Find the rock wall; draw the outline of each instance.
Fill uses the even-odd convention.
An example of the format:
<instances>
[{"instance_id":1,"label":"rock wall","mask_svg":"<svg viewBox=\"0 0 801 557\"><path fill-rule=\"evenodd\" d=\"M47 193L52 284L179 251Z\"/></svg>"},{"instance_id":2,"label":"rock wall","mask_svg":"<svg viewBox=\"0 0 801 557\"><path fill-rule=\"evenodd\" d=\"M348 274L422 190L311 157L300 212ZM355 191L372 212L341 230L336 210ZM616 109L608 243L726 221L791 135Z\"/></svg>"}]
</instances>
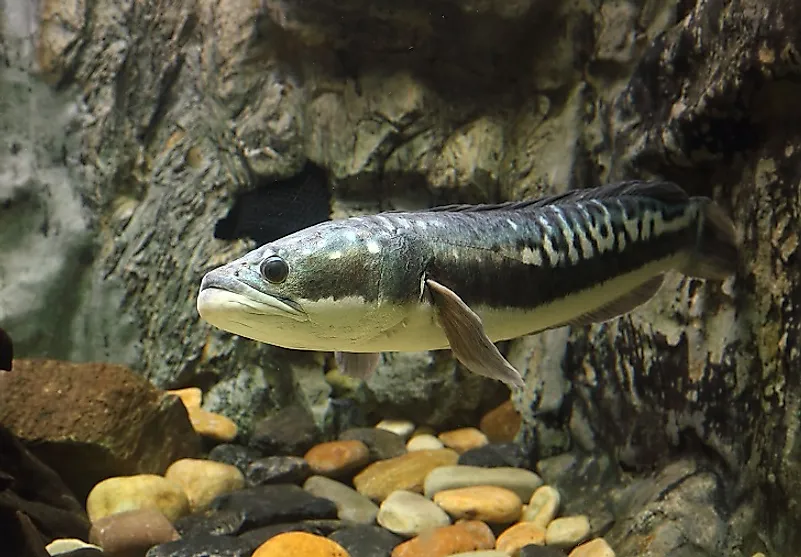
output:
<instances>
[{"instance_id":1,"label":"rock wall","mask_svg":"<svg viewBox=\"0 0 801 557\"><path fill-rule=\"evenodd\" d=\"M611 451L627 471L658 470L677 455L691 455L724 480L710 492L724 513L716 535L682 534L701 555L747 549L764 543L781 553L801 543L792 525L800 516L799 454L798 299L799 136L800 8L790 0L568 0L429 0L425 2L341 0L215 2L210 0L41 1L5 0L0 79L0 117L4 138L0 176L0 281L0 317L17 338L21 354L128 363L162 386L198 385L209 391L207 406L236 418L245 428L254 417L299 398L323 421L331 419L330 384L320 377L324 359L237 340L198 321L193 305L203 272L250 249L249 242L215 240L214 225L227 214L237 192L297 175L309 161L325 169L334 193L333 216L454 201L479 202L530 196L629 177L661 176L678 181L692 193L712 196L733 213L742 235L743 259L737 278L716 286L672 276L653 303L613 323L575 331L559 330L509 344L510 360L527 372L528 394L515 401L526 421L520 438L543 457L573 447ZM356 402L440 420L474 410L503 392L482 393L490 383L464 374L445 356L388 358L368 387L351 395ZM399 391L397 377L417 372L422 378Z\"/></svg>"}]
</instances>

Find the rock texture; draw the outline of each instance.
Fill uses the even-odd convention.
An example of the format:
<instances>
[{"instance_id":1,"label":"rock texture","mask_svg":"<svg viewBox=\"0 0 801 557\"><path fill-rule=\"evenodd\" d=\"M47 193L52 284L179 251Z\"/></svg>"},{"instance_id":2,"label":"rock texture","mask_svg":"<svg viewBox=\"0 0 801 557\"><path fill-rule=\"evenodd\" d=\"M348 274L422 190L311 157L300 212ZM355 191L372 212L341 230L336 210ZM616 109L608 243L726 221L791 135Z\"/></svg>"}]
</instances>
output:
<instances>
[{"instance_id":1,"label":"rock texture","mask_svg":"<svg viewBox=\"0 0 801 557\"><path fill-rule=\"evenodd\" d=\"M516 198L623 178L659 176L676 180L693 194L711 195L734 215L743 236L743 261L736 279L713 285L671 275L655 301L628 316L588 329L553 331L505 346L511 362L527 372L528 390L514 401L523 421L517 438L543 458L573 447L607 452L634 473L665 475L678 455L692 455L710 483L704 492L726 524L715 537L683 528L675 535L700 555L786 552L800 545L801 436L799 360L798 171L801 146L797 79L801 70L801 9L793 0L606 0L546 1L432 0L423 3L314 0L216 3L203 0L67 3L42 0L38 13L13 2L3 12L2 44L7 70L0 77L0 124L3 128L0 237L0 316L21 353L77 359L111 359L132 365L164 387L203 386L206 409L226 413L244 429L271 410L297 402L310 410L317 424L335 424L356 406L384 407L393 416L440 423L497 405L504 389L462 371L446 353L388 357L348 404L330 404L323 359L241 341L198 322L193 305L202 272L253 247L247 242L214 239L215 223L225 218L238 193L308 172L307 162L324 169L333 191L332 214ZM646 533L671 529L668 514L643 525ZM666 488L665 499L691 497L676 486ZM727 497L715 499L717 481Z\"/></svg>"}]
</instances>

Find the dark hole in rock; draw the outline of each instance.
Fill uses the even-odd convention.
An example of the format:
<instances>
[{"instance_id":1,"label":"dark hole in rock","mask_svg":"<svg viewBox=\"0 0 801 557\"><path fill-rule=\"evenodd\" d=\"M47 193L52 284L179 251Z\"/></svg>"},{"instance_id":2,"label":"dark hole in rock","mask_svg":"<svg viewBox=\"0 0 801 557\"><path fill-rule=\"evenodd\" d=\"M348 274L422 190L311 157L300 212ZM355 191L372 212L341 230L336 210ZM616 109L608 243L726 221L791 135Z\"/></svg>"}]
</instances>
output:
<instances>
[{"instance_id":1,"label":"dark hole in rock","mask_svg":"<svg viewBox=\"0 0 801 557\"><path fill-rule=\"evenodd\" d=\"M253 189L239 193L227 215L216 223L214 234L215 238L223 240L234 240L242 238L249 238L261 245L321 222L329 220L330 216L331 193L328 184L327 175L323 169L309 162L299 174L284 180L261 182Z\"/></svg>"}]
</instances>

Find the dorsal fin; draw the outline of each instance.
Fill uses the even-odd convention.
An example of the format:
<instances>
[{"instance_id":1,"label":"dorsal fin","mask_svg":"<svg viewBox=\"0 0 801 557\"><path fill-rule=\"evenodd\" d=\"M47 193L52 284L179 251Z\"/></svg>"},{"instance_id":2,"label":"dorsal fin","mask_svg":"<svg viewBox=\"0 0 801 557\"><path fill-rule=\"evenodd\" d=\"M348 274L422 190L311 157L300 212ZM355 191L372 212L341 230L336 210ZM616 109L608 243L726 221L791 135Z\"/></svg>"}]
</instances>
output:
<instances>
[{"instance_id":1,"label":"dorsal fin","mask_svg":"<svg viewBox=\"0 0 801 557\"><path fill-rule=\"evenodd\" d=\"M549 205L595 199L599 200L617 197L647 197L670 203L685 201L689 198L688 194L677 184L667 181L651 181L631 180L597 187L573 190L559 194L533 199L506 202L497 204L483 204L473 205L457 204L440 206L422 210L421 212L469 212L527 210Z\"/></svg>"}]
</instances>

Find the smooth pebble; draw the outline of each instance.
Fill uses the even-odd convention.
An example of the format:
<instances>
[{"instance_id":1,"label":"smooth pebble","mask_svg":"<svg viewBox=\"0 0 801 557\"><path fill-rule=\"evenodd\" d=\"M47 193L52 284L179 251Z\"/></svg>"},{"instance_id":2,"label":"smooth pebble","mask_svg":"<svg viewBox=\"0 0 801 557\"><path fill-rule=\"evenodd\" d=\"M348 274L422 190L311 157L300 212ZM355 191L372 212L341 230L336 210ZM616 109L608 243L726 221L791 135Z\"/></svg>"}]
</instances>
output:
<instances>
[{"instance_id":1,"label":"smooth pebble","mask_svg":"<svg viewBox=\"0 0 801 557\"><path fill-rule=\"evenodd\" d=\"M440 433L438 437L446 447L450 448L461 454L471 449L487 445L489 441L485 434L478 429L473 427L467 427Z\"/></svg>"},{"instance_id":2,"label":"smooth pebble","mask_svg":"<svg viewBox=\"0 0 801 557\"><path fill-rule=\"evenodd\" d=\"M480 520L492 524L502 524L514 522L520 518L523 504L517 494L505 488L493 486L480 485L440 491L434 495L433 501L455 519L469 519Z\"/></svg>"},{"instance_id":3,"label":"smooth pebble","mask_svg":"<svg viewBox=\"0 0 801 557\"><path fill-rule=\"evenodd\" d=\"M545 539L546 533L545 529L531 522L520 522L508 528L499 535L495 547L510 554L513 554L524 546L532 544L537 545L545 545Z\"/></svg>"},{"instance_id":4,"label":"smooth pebble","mask_svg":"<svg viewBox=\"0 0 801 557\"><path fill-rule=\"evenodd\" d=\"M327 538L303 532L287 532L273 537L257 548L251 557L349 557L348 552L337 543Z\"/></svg>"},{"instance_id":5,"label":"smooth pebble","mask_svg":"<svg viewBox=\"0 0 801 557\"><path fill-rule=\"evenodd\" d=\"M45 548L45 549L49 555L54 557L58 555L68 554L82 550L93 550L102 551L102 548L96 545L88 543L82 540L75 538L60 538L52 540Z\"/></svg>"},{"instance_id":6,"label":"smooth pebble","mask_svg":"<svg viewBox=\"0 0 801 557\"><path fill-rule=\"evenodd\" d=\"M534 492L522 514L521 521L532 522L544 528L553 520L558 512L561 499L559 491L551 485L543 485Z\"/></svg>"},{"instance_id":7,"label":"smooth pebble","mask_svg":"<svg viewBox=\"0 0 801 557\"><path fill-rule=\"evenodd\" d=\"M370 524L374 523L379 510L378 506L369 499L344 483L322 476L311 476L303 485L303 489L315 496L324 498L334 502L338 511L338 518L358 524Z\"/></svg>"},{"instance_id":8,"label":"smooth pebble","mask_svg":"<svg viewBox=\"0 0 801 557\"><path fill-rule=\"evenodd\" d=\"M615 557L615 553L613 550L603 538L596 538L577 547L570 552L569 557Z\"/></svg>"},{"instance_id":9,"label":"smooth pebble","mask_svg":"<svg viewBox=\"0 0 801 557\"><path fill-rule=\"evenodd\" d=\"M488 550L494 548L495 538L491 529L486 523L479 521L462 521L456 524L435 529L418 536L399 545L393 551L391 557L448 557L456 553L480 550Z\"/></svg>"},{"instance_id":10,"label":"smooth pebble","mask_svg":"<svg viewBox=\"0 0 801 557\"><path fill-rule=\"evenodd\" d=\"M100 482L92 489L87 498L86 508L89 519L93 523L102 518L120 512L148 508L158 509L172 522L190 512L189 499L182 486L161 476L147 474L109 478Z\"/></svg>"},{"instance_id":11,"label":"smooth pebble","mask_svg":"<svg viewBox=\"0 0 801 557\"><path fill-rule=\"evenodd\" d=\"M208 460L187 458L178 460L169 466L165 473L164 477L178 485L182 486L189 499L190 510L194 512L206 509L217 496L244 488L245 484L245 478L241 471L234 465Z\"/></svg>"},{"instance_id":12,"label":"smooth pebble","mask_svg":"<svg viewBox=\"0 0 801 557\"><path fill-rule=\"evenodd\" d=\"M395 420L385 419L376 424L376 428L391 432L396 434L405 440L409 438L415 430L415 425L413 422L406 420Z\"/></svg>"},{"instance_id":13,"label":"smooth pebble","mask_svg":"<svg viewBox=\"0 0 801 557\"><path fill-rule=\"evenodd\" d=\"M566 549L574 547L588 538L591 532L591 526L588 517L584 515L577 515L553 519L548 525L546 531L546 544Z\"/></svg>"},{"instance_id":14,"label":"smooth pebble","mask_svg":"<svg viewBox=\"0 0 801 557\"><path fill-rule=\"evenodd\" d=\"M444 448L444 444L435 436L428 434L423 434L412 437L406 444L406 449L410 452L424 450L434 450Z\"/></svg>"},{"instance_id":15,"label":"smooth pebble","mask_svg":"<svg viewBox=\"0 0 801 557\"><path fill-rule=\"evenodd\" d=\"M313 473L330 477L340 477L360 469L367 465L370 459L369 449L366 444L358 440L341 440L321 443L316 445L306 452L304 458L309 465Z\"/></svg>"},{"instance_id":16,"label":"smooth pebble","mask_svg":"<svg viewBox=\"0 0 801 557\"><path fill-rule=\"evenodd\" d=\"M451 521L447 513L431 500L418 493L400 490L392 493L383 501L378 512L377 521L379 525L396 534L407 537L415 536L425 531L440 527L449 525Z\"/></svg>"},{"instance_id":17,"label":"smooth pebble","mask_svg":"<svg viewBox=\"0 0 801 557\"><path fill-rule=\"evenodd\" d=\"M532 471L508 467L487 468L461 465L440 466L430 472L424 481L424 491L427 496L432 498L437 493L442 490L481 485L489 485L503 487L515 492L522 501L528 501L536 489L542 485L542 479Z\"/></svg>"},{"instance_id":18,"label":"smooth pebble","mask_svg":"<svg viewBox=\"0 0 801 557\"><path fill-rule=\"evenodd\" d=\"M185 389L167 390L166 392L171 395L178 396L181 400L186 408L198 408L201 406L202 398L202 392L200 388L195 387L183 388Z\"/></svg>"},{"instance_id":19,"label":"smooth pebble","mask_svg":"<svg viewBox=\"0 0 801 557\"><path fill-rule=\"evenodd\" d=\"M104 553L111 555L142 555L153 546L177 540L180 536L168 519L160 511L153 509L140 509L115 514L99 519L93 524L89 534L89 540L103 549Z\"/></svg>"},{"instance_id":20,"label":"smooth pebble","mask_svg":"<svg viewBox=\"0 0 801 557\"><path fill-rule=\"evenodd\" d=\"M513 442L519 430L522 423L522 418L519 412L515 408L512 400L508 400L503 403L483 416L479 424L479 428L487 437L493 443Z\"/></svg>"},{"instance_id":21,"label":"smooth pebble","mask_svg":"<svg viewBox=\"0 0 801 557\"><path fill-rule=\"evenodd\" d=\"M357 491L376 501L382 501L394 491L403 490L422 492L425 479L429 473L439 467L454 464L458 459L458 455L455 451L448 449L417 451L393 458L372 463L354 478L353 482Z\"/></svg>"},{"instance_id":22,"label":"smooth pebble","mask_svg":"<svg viewBox=\"0 0 801 557\"><path fill-rule=\"evenodd\" d=\"M238 431L237 425L230 419L225 416L207 411L201 408L191 407L187 408L189 418L194 429L199 435L224 443L231 442L236 438Z\"/></svg>"}]
</instances>

